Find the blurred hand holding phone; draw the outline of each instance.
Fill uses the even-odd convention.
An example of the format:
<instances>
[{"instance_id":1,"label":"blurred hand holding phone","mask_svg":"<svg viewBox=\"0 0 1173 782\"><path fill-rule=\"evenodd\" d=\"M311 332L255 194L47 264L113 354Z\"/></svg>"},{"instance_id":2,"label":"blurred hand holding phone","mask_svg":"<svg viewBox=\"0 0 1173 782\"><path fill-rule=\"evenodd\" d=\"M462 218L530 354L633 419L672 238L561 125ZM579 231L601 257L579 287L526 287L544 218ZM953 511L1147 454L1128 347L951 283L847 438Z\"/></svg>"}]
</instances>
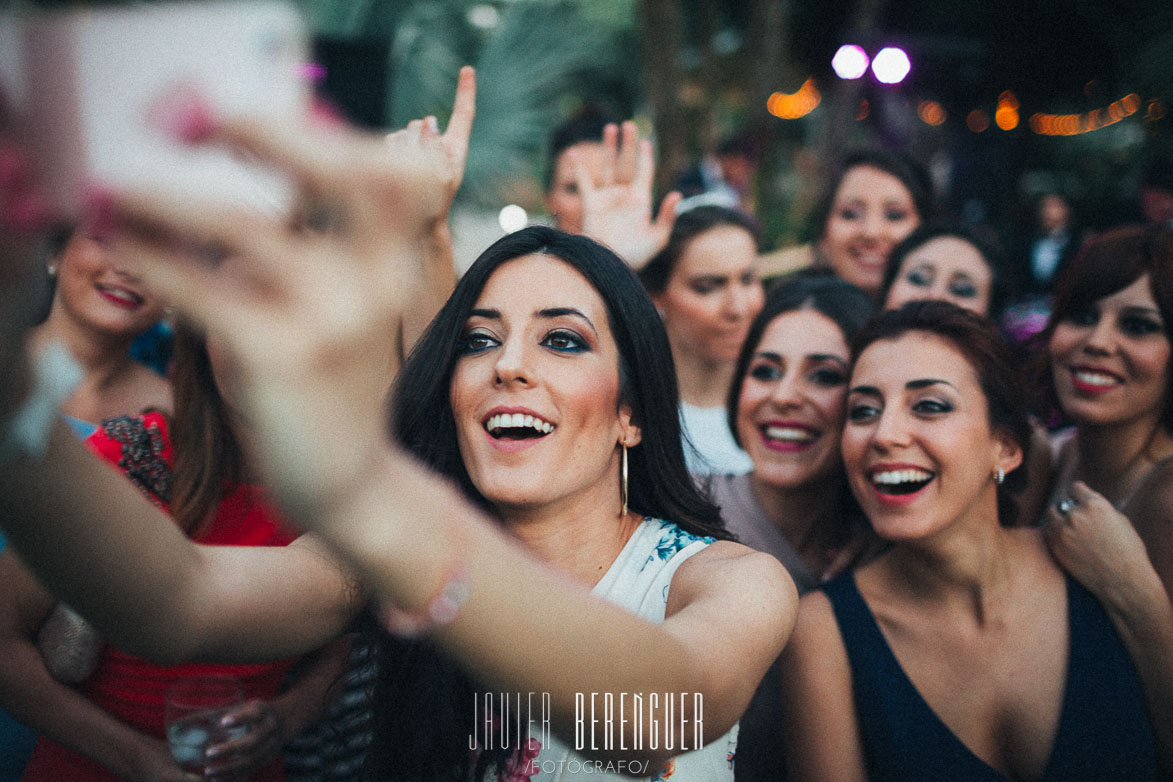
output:
<instances>
[{"instance_id":1,"label":"blurred hand holding phone","mask_svg":"<svg viewBox=\"0 0 1173 782\"><path fill-rule=\"evenodd\" d=\"M181 145L174 136L186 120L182 111L198 102L214 117L252 116L300 123L307 109L311 89L301 72L308 56L308 35L297 9L277 1L181 2L129 7L86 7L68 11L0 15L0 85L18 137L33 158L40 189L60 216L76 218L81 214L87 186L164 191L210 203L282 212L291 207L295 188L285 178L214 145Z\"/></svg>"}]
</instances>

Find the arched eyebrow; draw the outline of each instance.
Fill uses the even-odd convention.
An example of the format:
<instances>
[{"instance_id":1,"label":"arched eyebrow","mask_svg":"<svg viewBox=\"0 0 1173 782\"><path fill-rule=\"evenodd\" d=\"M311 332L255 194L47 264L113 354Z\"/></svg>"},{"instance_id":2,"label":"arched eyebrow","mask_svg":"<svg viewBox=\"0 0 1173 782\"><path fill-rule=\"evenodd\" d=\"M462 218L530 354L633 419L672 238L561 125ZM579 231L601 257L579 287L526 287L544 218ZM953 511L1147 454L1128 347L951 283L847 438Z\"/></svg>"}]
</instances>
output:
<instances>
[{"instance_id":1,"label":"arched eyebrow","mask_svg":"<svg viewBox=\"0 0 1173 782\"><path fill-rule=\"evenodd\" d=\"M1121 310L1123 314L1136 316L1137 315L1145 315L1154 317L1160 319L1160 311L1154 308L1145 306L1134 306L1130 305L1125 307Z\"/></svg>"},{"instance_id":2,"label":"arched eyebrow","mask_svg":"<svg viewBox=\"0 0 1173 782\"><path fill-rule=\"evenodd\" d=\"M590 318L584 313L577 309L569 307L556 307L543 309L535 313L536 316L545 319L549 319L568 316L583 320L597 337L598 332Z\"/></svg>"},{"instance_id":3,"label":"arched eyebrow","mask_svg":"<svg viewBox=\"0 0 1173 782\"><path fill-rule=\"evenodd\" d=\"M579 310L571 307L544 308L534 313L535 317L546 319L568 316L582 320L597 337L598 333L596 327L588 316ZM491 320L501 320L502 316L500 310L487 308L473 308L469 314L469 318L478 317Z\"/></svg>"},{"instance_id":4,"label":"arched eyebrow","mask_svg":"<svg viewBox=\"0 0 1173 782\"><path fill-rule=\"evenodd\" d=\"M904 386L906 390L917 390L941 384L956 388L953 384L943 379L925 378L908 381ZM879 396L882 394L876 386L859 385L850 389L848 394L867 394Z\"/></svg>"},{"instance_id":5,"label":"arched eyebrow","mask_svg":"<svg viewBox=\"0 0 1173 782\"><path fill-rule=\"evenodd\" d=\"M813 362L830 361L846 367L848 362L841 357L833 354L828 354L816 353L805 355L805 359ZM755 354L755 358L761 358L773 361L781 364L783 360L781 355L777 353L768 351L760 351Z\"/></svg>"}]
</instances>

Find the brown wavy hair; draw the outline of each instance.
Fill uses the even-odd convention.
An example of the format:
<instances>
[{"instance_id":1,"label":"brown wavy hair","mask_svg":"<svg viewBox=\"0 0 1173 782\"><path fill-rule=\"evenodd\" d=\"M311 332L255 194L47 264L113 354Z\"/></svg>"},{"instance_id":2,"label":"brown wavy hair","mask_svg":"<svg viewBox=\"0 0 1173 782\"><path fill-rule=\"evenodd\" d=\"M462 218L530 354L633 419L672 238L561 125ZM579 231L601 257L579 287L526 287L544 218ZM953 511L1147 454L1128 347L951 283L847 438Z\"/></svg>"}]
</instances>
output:
<instances>
[{"instance_id":1,"label":"brown wavy hair","mask_svg":"<svg viewBox=\"0 0 1173 782\"><path fill-rule=\"evenodd\" d=\"M189 326L180 323L176 328L173 364L171 373L174 398L174 414L169 424L174 455L171 513L189 538L198 535L212 520L228 488L242 481L244 469L242 452L231 427L228 408L216 385L204 338Z\"/></svg>"}]
</instances>

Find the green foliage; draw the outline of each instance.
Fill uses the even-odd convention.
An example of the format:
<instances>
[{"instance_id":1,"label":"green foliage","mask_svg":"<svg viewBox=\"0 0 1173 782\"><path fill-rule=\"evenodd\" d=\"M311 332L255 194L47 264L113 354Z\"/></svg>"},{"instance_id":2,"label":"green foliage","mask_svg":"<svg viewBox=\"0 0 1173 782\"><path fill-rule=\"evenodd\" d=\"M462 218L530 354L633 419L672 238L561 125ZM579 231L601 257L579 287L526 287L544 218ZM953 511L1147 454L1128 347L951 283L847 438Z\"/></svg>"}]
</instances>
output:
<instances>
[{"instance_id":1,"label":"green foliage","mask_svg":"<svg viewBox=\"0 0 1173 782\"><path fill-rule=\"evenodd\" d=\"M542 156L550 132L572 104L594 84L638 78L638 72L618 75L615 64L622 61L611 29L585 19L576 3L520 2L507 5L496 28L483 35L466 23L462 5L422 4L401 18L392 49L390 115L393 126L401 126L411 119L433 113L445 120L459 67L466 62L476 65L478 73L477 114L462 198L488 206L498 206L519 187L518 179L535 179L544 163Z\"/></svg>"}]
</instances>

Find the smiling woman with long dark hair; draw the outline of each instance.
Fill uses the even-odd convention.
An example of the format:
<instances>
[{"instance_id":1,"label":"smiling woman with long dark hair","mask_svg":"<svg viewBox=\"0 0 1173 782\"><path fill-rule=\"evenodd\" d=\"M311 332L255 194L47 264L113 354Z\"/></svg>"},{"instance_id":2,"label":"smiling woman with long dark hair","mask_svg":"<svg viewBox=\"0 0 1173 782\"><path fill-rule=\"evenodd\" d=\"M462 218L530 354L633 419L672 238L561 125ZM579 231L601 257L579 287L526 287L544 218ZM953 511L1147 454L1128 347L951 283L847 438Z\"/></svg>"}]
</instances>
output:
<instances>
[{"instance_id":1,"label":"smiling woman with long dark hair","mask_svg":"<svg viewBox=\"0 0 1173 782\"><path fill-rule=\"evenodd\" d=\"M423 209L416 168L386 154L384 140L339 133L291 137L249 124L225 122L212 136L295 171L340 217L334 234L311 234L278 221L228 214L128 194L115 201L121 241L175 303L223 345L239 411L250 423L248 453L293 521L316 531L279 550L197 547L155 521L156 510L122 491L54 435L43 457L21 456L0 467L0 512L27 562L110 635L146 654L165 658L262 659L305 650L342 632L373 595L375 612L388 632L427 640L393 641L401 665L388 671L400 694L380 702L384 748L372 755L371 779L452 780L618 774L730 780L737 722L762 674L788 638L797 607L793 584L777 561L725 539L713 506L693 490L682 459L672 367L663 327L636 278L619 257L590 240L543 228L526 229L495 244L471 268L405 366L391 417L399 448L382 426L398 321L422 273L416 238ZM189 266L170 236L216 237L241 260L221 267ZM591 731L592 743L576 742L576 716L607 703L658 712ZM473 692L537 700L503 746L494 737L517 716Z\"/></svg>"},{"instance_id":2,"label":"smiling woman with long dark hair","mask_svg":"<svg viewBox=\"0 0 1173 782\"><path fill-rule=\"evenodd\" d=\"M1021 385L997 332L977 315L944 302L924 301L881 314L855 339L842 451L850 486L877 534L892 544L881 556L802 599L798 627L781 660L790 778L806 780L1011 779L1038 780L1082 779L1115 780L1157 779L1158 713L1149 710L1169 693L1141 687L1142 661L1129 654L1100 603L1052 558L1038 529L1008 527L999 522L1014 506L1010 495L1026 483L1022 465L1031 440Z\"/></svg>"}]
</instances>

